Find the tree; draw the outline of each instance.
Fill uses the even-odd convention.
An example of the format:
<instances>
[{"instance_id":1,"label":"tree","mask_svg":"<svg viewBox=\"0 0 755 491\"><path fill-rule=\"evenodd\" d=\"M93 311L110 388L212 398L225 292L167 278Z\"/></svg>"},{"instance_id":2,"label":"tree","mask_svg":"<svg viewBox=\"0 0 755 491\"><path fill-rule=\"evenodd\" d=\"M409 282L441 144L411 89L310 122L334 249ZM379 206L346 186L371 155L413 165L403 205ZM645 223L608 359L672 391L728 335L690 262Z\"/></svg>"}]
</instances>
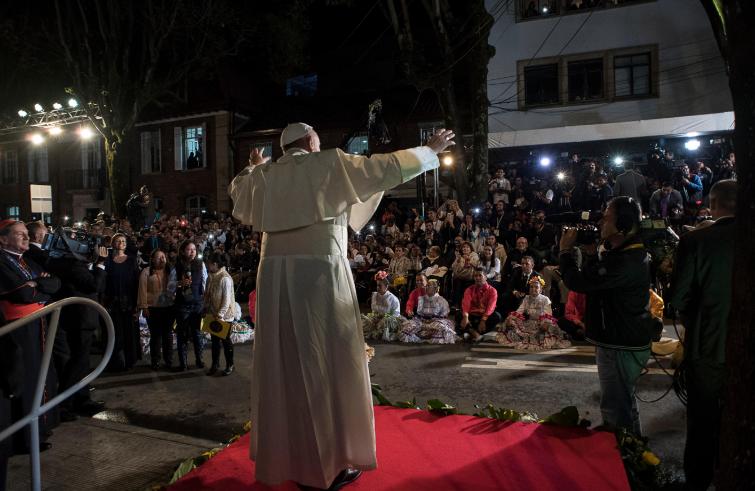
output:
<instances>
[{"instance_id":1,"label":"tree","mask_svg":"<svg viewBox=\"0 0 755 491\"><path fill-rule=\"evenodd\" d=\"M233 43L228 43L228 25L235 18L226 2L209 1L193 2L182 0L147 0L138 4L113 0L88 2L56 0L52 32L56 33L55 42L64 61L70 83L66 91L77 99L88 113L92 124L104 137L106 152L106 171L113 211L122 211L129 193L129 163L119 158L119 150L128 132L132 130L144 108L153 104L181 100L192 73L212 64L217 57L232 52ZM98 107L100 118L94 117Z\"/></svg>"},{"instance_id":2,"label":"tree","mask_svg":"<svg viewBox=\"0 0 755 491\"><path fill-rule=\"evenodd\" d=\"M727 335L727 383L721 428L720 449L720 466L716 484L718 490L755 489L755 457L752 443L755 439L755 332L752 328L755 311L752 280L755 275L755 257L752 253L752 245L755 241L755 126L755 73L752 69L751 50L755 43L755 32L751 24L755 10L755 4L750 0L702 0L727 68L735 115L734 141L737 159L738 193L737 216L737 240L735 246L734 283L731 315Z\"/></svg>"},{"instance_id":3,"label":"tree","mask_svg":"<svg viewBox=\"0 0 755 491\"><path fill-rule=\"evenodd\" d=\"M484 1L421 0L419 7L412 8L412 2L407 0L386 0L385 9L392 26L401 55L400 63L407 80L420 91L430 89L436 93L443 111L446 127L454 130L457 135L457 145L453 151L455 155L454 184L461 203L484 199L487 194L488 152L488 124L487 65L495 50L488 44L488 36L495 19L485 9ZM464 133L472 133L471 160L465 161ZM461 108L471 108L467 112Z\"/></svg>"}]
</instances>

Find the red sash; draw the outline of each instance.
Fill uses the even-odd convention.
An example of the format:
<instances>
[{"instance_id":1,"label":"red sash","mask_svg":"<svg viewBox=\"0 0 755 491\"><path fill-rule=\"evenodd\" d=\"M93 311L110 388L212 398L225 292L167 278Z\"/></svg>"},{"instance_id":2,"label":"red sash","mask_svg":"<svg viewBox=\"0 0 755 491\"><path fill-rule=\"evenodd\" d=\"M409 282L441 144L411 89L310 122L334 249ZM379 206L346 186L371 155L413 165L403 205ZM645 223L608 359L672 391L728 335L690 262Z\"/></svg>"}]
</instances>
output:
<instances>
[{"instance_id":1,"label":"red sash","mask_svg":"<svg viewBox=\"0 0 755 491\"><path fill-rule=\"evenodd\" d=\"M15 304L4 300L0 300L0 308L6 321L9 322L25 317L43 308L43 304L36 303L26 304Z\"/></svg>"}]
</instances>

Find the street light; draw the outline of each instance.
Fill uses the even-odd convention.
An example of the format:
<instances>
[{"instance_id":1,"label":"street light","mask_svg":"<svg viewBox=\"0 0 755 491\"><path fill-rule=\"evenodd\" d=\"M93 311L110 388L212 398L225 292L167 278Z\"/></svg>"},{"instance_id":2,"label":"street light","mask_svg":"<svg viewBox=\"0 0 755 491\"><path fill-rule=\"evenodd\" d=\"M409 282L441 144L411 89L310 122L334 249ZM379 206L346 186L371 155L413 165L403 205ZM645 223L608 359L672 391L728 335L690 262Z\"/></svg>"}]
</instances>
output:
<instances>
[{"instance_id":1,"label":"street light","mask_svg":"<svg viewBox=\"0 0 755 491\"><path fill-rule=\"evenodd\" d=\"M691 140L686 141L684 145L687 150L694 151L698 150L701 144L699 140L695 139L691 139Z\"/></svg>"},{"instance_id":2,"label":"street light","mask_svg":"<svg viewBox=\"0 0 755 491\"><path fill-rule=\"evenodd\" d=\"M27 116L28 116L28 114L24 109L20 109L17 114L21 117L23 118Z\"/></svg>"},{"instance_id":3,"label":"street light","mask_svg":"<svg viewBox=\"0 0 755 491\"><path fill-rule=\"evenodd\" d=\"M53 109L58 110L62 109L63 106L59 103L57 102L52 103Z\"/></svg>"},{"instance_id":4,"label":"street light","mask_svg":"<svg viewBox=\"0 0 755 491\"><path fill-rule=\"evenodd\" d=\"M31 135L30 139L33 145L41 145L45 141L43 136L39 133L35 133Z\"/></svg>"},{"instance_id":5,"label":"street light","mask_svg":"<svg viewBox=\"0 0 755 491\"><path fill-rule=\"evenodd\" d=\"M75 108L78 106L78 102L73 98L70 98L67 102L68 106L71 108Z\"/></svg>"},{"instance_id":6,"label":"street light","mask_svg":"<svg viewBox=\"0 0 755 491\"><path fill-rule=\"evenodd\" d=\"M34 106L35 111L40 112L38 113L44 112L44 109L42 105L38 103L37 102Z\"/></svg>"},{"instance_id":7,"label":"street light","mask_svg":"<svg viewBox=\"0 0 755 491\"><path fill-rule=\"evenodd\" d=\"M83 140L87 140L92 138L94 135L94 133L90 128L86 127L82 127L79 131L79 135Z\"/></svg>"},{"instance_id":8,"label":"street light","mask_svg":"<svg viewBox=\"0 0 755 491\"><path fill-rule=\"evenodd\" d=\"M454 159L452 155L450 154L446 154L448 155L443 156L442 161L443 165L448 166L449 166L453 165L454 161Z\"/></svg>"}]
</instances>

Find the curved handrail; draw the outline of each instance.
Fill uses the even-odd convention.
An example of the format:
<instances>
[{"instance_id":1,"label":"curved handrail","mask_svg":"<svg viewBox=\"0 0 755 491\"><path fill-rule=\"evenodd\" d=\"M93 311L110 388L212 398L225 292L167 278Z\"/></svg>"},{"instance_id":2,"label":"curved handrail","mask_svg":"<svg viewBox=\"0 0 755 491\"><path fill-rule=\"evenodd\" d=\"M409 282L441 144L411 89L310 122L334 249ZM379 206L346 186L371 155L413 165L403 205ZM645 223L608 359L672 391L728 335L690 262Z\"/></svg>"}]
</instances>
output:
<instances>
[{"instance_id":1,"label":"curved handrail","mask_svg":"<svg viewBox=\"0 0 755 491\"><path fill-rule=\"evenodd\" d=\"M102 373L112 354L114 347L114 328L112 320L107 310L94 300L81 297L72 297L54 302L31 314L0 327L0 337L26 325L31 322L51 314L42 360L31 412L7 428L0 432L0 441L4 440L21 429L28 424L31 430L30 441L30 450L32 481L32 488L36 491L41 490L41 480L39 440L39 417L84 387ZM41 404L50 364L55 336L57 332L61 309L66 306L75 304L85 305L94 308L105 321L105 327L107 331L107 340L105 352L101 361L93 371L81 380L58 395L43 405Z\"/></svg>"}]
</instances>

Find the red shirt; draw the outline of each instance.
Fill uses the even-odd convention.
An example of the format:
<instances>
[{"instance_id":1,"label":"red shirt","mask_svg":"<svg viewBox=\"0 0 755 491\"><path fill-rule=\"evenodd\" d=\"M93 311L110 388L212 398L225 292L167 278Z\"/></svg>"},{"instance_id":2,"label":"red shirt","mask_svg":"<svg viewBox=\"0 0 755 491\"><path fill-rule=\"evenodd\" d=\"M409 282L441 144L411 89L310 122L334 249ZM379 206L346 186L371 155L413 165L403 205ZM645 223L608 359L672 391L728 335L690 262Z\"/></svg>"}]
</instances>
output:
<instances>
[{"instance_id":1,"label":"red shirt","mask_svg":"<svg viewBox=\"0 0 755 491\"><path fill-rule=\"evenodd\" d=\"M256 289L249 294L248 300L249 314L251 319L253 323L256 323Z\"/></svg>"},{"instance_id":2,"label":"red shirt","mask_svg":"<svg viewBox=\"0 0 755 491\"><path fill-rule=\"evenodd\" d=\"M405 311L407 315L414 315L418 303L418 299L424 294L423 288L415 288L411 293L410 291L409 297L406 303Z\"/></svg>"},{"instance_id":3,"label":"red shirt","mask_svg":"<svg viewBox=\"0 0 755 491\"><path fill-rule=\"evenodd\" d=\"M487 283L483 286L472 285L466 289L462 301L462 309L463 313L489 317L495 310L497 299L497 292L494 287Z\"/></svg>"},{"instance_id":4,"label":"red shirt","mask_svg":"<svg viewBox=\"0 0 755 491\"><path fill-rule=\"evenodd\" d=\"M583 322L586 308L586 294L580 293L571 290L568 294L565 310L565 318L573 322Z\"/></svg>"}]
</instances>

